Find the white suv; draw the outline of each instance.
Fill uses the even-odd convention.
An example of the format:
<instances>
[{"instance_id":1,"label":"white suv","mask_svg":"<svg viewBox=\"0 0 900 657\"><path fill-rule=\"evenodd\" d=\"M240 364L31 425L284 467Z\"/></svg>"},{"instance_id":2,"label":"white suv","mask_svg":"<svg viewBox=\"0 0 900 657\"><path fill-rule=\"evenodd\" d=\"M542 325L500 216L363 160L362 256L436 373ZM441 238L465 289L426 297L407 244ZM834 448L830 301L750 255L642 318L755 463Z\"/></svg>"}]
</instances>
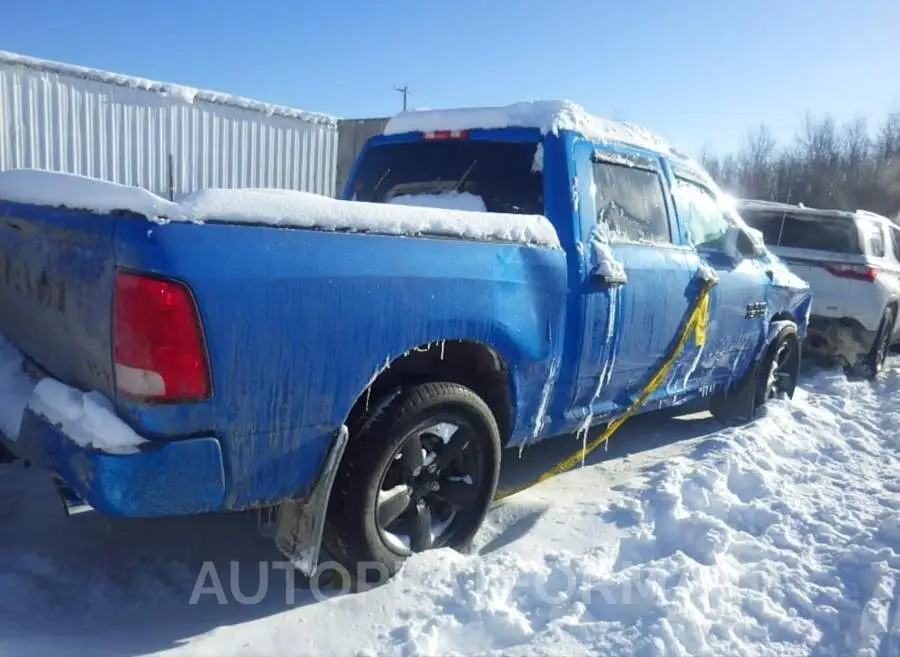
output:
<instances>
[{"instance_id":1,"label":"white suv","mask_svg":"<svg viewBox=\"0 0 900 657\"><path fill-rule=\"evenodd\" d=\"M900 322L896 321L900 299L900 228L885 217L864 211L850 212L814 209L785 204L744 200L737 203L737 209L747 223L762 232L766 243L795 273L810 284L813 300L806 346L813 353L844 362L851 369L874 379L882 368L889 348L900 340Z\"/></svg>"}]
</instances>

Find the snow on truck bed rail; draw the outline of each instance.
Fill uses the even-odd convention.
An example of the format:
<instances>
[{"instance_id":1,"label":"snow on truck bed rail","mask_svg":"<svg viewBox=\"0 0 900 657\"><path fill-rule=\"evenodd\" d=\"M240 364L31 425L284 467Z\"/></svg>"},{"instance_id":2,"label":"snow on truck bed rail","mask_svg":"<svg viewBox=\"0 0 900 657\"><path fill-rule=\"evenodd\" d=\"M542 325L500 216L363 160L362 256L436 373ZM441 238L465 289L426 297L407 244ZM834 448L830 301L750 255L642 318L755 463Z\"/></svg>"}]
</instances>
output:
<instances>
[{"instance_id":1,"label":"snow on truck bed rail","mask_svg":"<svg viewBox=\"0 0 900 657\"><path fill-rule=\"evenodd\" d=\"M208 189L195 192L176 202L166 200L145 189L69 174L29 169L0 172L0 200L21 203L86 210L99 213L131 211L158 223L173 221L241 223L408 236L433 235L487 241L500 241L559 248L558 236L551 222L544 216L507 214L337 200L305 192L275 189Z\"/></svg>"}]
</instances>

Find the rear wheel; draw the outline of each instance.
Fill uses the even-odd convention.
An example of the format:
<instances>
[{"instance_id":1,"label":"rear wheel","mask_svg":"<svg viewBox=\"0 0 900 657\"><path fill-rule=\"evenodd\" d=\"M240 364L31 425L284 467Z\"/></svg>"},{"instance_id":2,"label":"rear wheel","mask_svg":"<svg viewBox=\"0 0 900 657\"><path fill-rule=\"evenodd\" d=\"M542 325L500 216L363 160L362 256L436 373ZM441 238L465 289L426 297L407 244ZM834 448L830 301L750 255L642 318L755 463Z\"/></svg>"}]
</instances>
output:
<instances>
[{"instance_id":1,"label":"rear wheel","mask_svg":"<svg viewBox=\"0 0 900 657\"><path fill-rule=\"evenodd\" d=\"M487 404L471 390L457 383L440 382L418 385L400 391L364 422L349 443L335 482L328 513L329 526L325 539L326 549L355 576L361 575L371 583L386 574L393 576L411 554L437 547L464 547L480 527L496 488L500 461L500 437L496 421Z\"/></svg>"}]
</instances>

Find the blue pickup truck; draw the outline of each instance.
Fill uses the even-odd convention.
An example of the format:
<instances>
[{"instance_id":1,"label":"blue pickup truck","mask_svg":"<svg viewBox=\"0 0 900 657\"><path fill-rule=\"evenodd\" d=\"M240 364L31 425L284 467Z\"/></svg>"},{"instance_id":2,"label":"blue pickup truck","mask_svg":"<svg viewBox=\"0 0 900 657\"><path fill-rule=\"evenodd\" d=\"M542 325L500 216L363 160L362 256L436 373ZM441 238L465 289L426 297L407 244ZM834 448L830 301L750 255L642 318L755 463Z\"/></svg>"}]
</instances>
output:
<instances>
[{"instance_id":1,"label":"blue pickup truck","mask_svg":"<svg viewBox=\"0 0 900 657\"><path fill-rule=\"evenodd\" d=\"M501 457L512 447L605 423L625 409L667 357L701 287L712 284L705 341L687 344L642 411L702 401L721 419L749 418L769 397L793 394L810 306L809 286L786 270L697 164L642 128L600 120L567 102L534 102L506 107L402 114L364 146L340 200L281 190L205 190L172 203L139 189L69 175L19 170L0 175L0 354L20 360L5 388L21 391L2 441L9 452L50 471L68 508L147 517L278 507L277 545L306 573L314 570L321 544L353 573L362 564L380 564L391 575L413 551L466 544L478 529L496 492Z\"/></svg>"}]
</instances>

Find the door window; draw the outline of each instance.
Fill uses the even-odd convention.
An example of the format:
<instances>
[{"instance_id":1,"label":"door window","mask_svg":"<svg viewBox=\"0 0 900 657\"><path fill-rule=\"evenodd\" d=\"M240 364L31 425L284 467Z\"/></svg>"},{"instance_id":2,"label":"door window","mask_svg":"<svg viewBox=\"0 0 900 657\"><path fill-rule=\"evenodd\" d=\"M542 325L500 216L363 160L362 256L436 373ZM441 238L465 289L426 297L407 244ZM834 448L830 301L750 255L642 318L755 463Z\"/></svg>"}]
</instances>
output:
<instances>
[{"instance_id":1,"label":"door window","mask_svg":"<svg viewBox=\"0 0 900 657\"><path fill-rule=\"evenodd\" d=\"M894 256L894 257L897 262L900 262L900 228L891 227L890 234Z\"/></svg>"},{"instance_id":2,"label":"door window","mask_svg":"<svg viewBox=\"0 0 900 657\"><path fill-rule=\"evenodd\" d=\"M593 164L594 192L598 224L606 225L611 242L671 243L669 220L661 178L657 172L648 168L596 160Z\"/></svg>"},{"instance_id":3,"label":"door window","mask_svg":"<svg viewBox=\"0 0 900 657\"><path fill-rule=\"evenodd\" d=\"M881 227L877 223L863 219L859 221L867 246L869 254L875 257L885 257L885 249L884 238Z\"/></svg>"},{"instance_id":4,"label":"door window","mask_svg":"<svg viewBox=\"0 0 900 657\"><path fill-rule=\"evenodd\" d=\"M706 188L687 180L676 177L673 187L673 195L677 211L685 227L689 241L695 246L709 248L722 248L730 224L715 198Z\"/></svg>"}]
</instances>

